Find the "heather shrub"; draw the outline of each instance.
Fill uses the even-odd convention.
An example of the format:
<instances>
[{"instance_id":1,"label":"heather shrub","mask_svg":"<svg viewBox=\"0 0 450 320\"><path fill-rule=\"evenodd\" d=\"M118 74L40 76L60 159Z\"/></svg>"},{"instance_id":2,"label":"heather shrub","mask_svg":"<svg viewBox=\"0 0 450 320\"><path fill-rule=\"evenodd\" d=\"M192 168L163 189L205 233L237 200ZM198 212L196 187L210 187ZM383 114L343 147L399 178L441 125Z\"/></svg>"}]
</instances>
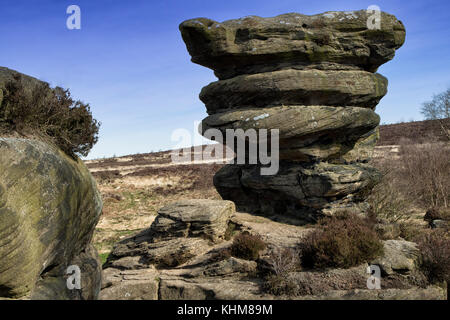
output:
<instances>
[{"instance_id":1,"label":"heather shrub","mask_svg":"<svg viewBox=\"0 0 450 320\"><path fill-rule=\"evenodd\" d=\"M296 283L290 279L289 274L278 275L276 274L271 274L266 277L263 284L263 290L268 293L276 296L283 295L288 295L292 296L298 294L298 287Z\"/></svg>"},{"instance_id":2,"label":"heather shrub","mask_svg":"<svg viewBox=\"0 0 450 320\"><path fill-rule=\"evenodd\" d=\"M213 263L225 260L230 258L231 257L231 253L229 248L222 248L224 249L220 249L212 254L209 260L209 262Z\"/></svg>"},{"instance_id":3,"label":"heather shrub","mask_svg":"<svg viewBox=\"0 0 450 320\"><path fill-rule=\"evenodd\" d=\"M92 117L89 105L72 99L69 91L58 87L52 88L46 83L40 82L32 86L25 86L21 75L15 75L13 79L4 84L3 97L0 108L0 134L17 134L25 136L32 135L46 140L54 144L70 156L80 155L86 156L97 141L100 123Z\"/></svg>"},{"instance_id":4,"label":"heather shrub","mask_svg":"<svg viewBox=\"0 0 450 320\"><path fill-rule=\"evenodd\" d=\"M421 269L431 283L439 283L445 281L449 284L450 276L450 238L448 233L443 230L434 230L428 232L420 238L417 242L422 255Z\"/></svg>"},{"instance_id":5,"label":"heather shrub","mask_svg":"<svg viewBox=\"0 0 450 320\"><path fill-rule=\"evenodd\" d=\"M335 216L322 219L316 229L305 237L300 245L301 258L303 266L310 268L347 268L359 265L376 257L382 253L383 249L383 245L375 231L371 228L372 224L366 219L350 213L342 213Z\"/></svg>"},{"instance_id":6,"label":"heather shrub","mask_svg":"<svg viewBox=\"0 0 450 320\"><path fill-rule=\"evenodd\" d=\"M270 272L264 279L263 287L264 291L274 295L295 295L297 291L297 287L290 277L290 273L296 271L300 266L300 261L298 252L289 248L276 248L269 253L267 260L267 262Z\"/></svg>"},{"instance_id":7,"label":"heather shrub","mask_svg":"<svg viewBox=\"0 0 450 320\"><path fill-rule=\"evenodd\" d=\"M424 220L428 222L430 222L434 220L450 220L450 208L434 208L436 207L428 209L424 217Z\"/></svg>"},{"instance_id":8,"label":"heather shrub","mask_svg":"<svg viewBox=\"0 0 450 320\"><path fill-rule=\"evenodd\" d=\"M234 238L231 248L231 254L236 257L248 260L258 260L260 251L265 249L267 244L262 240L260 236L250 234L245 232L238 235Z\"/></svg>"},{"instance_id":9,"label":"heather shrub","mask_svg":"<svg viewBox=\"0 0 450 320\"><path fill-rule=\"evenodd\" d=\"M270 251L269 256L268 254L267 262L272 273L279 275L283 275L293 271L295 271L299 268L300 264L299 253L295 250L288 248L276 248Z\"/></svg>"}]
</instances>

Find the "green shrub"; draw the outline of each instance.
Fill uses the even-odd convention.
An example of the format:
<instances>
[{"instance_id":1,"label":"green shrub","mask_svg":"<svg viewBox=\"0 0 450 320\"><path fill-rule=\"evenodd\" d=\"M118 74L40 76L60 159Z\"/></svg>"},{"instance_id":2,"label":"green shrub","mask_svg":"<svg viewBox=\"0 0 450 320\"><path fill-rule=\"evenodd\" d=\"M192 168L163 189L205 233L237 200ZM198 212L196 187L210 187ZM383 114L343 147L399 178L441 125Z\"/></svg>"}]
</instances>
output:
<instances>
[{"instance_id":1,"label":"green shrub","mask_svg":"<svg viewBox=\"0 0 450 320\"><path fill-rule=\"evenodd\" d=\"M372 259L381 254L383 250L383 246L376 232L372 230L370 222L354 214L344 213L331 217L322 219L319 223L319 227L305 237L300 245L301 258L303 266L310 268L347 268L359 265Z\"/></svg>"},{"instance_id":2,"label":"green shrub","mask_svg":"<svg viewBox=\"0 0 450 320\"><path fill-rule=\"evenodd\" d=\"M262 240L260 236L250 234L245 232L238 235L234 238L231 248L231 254L236 257L248 260L257 260L259 257L259 252L265 249L267 244Z\"/></svg>"},{"instance_id":3,"label":"green shrub","mask_svg":"<svg viewBox=\"0 0 450 320\"><path fill-rule=\"evenodd\" d=\"M430 282L437 283L445 281L449 284L450 276L450 241L449 234L443 230L432 230L423 235L418 241L418 246L421 252L422 256L421 270L427 277Z\"/></svg>"},{"instance_id":4,"label":"green shrub","mask_svg":"<svg viewBox=\"0 0 450 320\"><path fill-rule=\"evenodd\" d=\"M69 91L59 87L51 88L44 82L39 82L34 85L25 85L22 77L18 74L4 84L3 97L0 108L0 134L12 134L17 133L25 136L32 135L49 141L71 156L79 155L86 156L97 141L100 123L92 117L89 105L72 99Z\"/></svg>"},{"instance_id":5,"label":"green shrub","mask_svg":"<svg viewBox=\"0 0 450 320\"><path fill-rule=\"evenodd\" d=\"M99 256L100 261L102 265L105 264L110 253L111 252L106 252L108 253L100 253Z\"/></svg>"}]
</instances>

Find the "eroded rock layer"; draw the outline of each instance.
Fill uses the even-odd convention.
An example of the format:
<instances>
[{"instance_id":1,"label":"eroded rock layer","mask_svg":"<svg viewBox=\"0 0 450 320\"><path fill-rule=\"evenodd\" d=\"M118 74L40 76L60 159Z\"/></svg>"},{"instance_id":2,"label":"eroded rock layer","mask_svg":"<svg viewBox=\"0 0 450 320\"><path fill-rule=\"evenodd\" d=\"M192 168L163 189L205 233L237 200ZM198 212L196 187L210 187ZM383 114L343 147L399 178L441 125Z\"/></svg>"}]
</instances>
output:
<instances>
[{"instance_id":1,"label":"eroded rock layer","mask_svg":"<svg viewBox=\"0 0 450 320\"><path fill-rule=\"evenodd\" d=\"M376 72L380 65L392 59L396 50L403 44L405 37L404 25L391 14L379 12L379 25L370 25L374 12L361 10L349 12L329 12L310 16L294 13L268 18L252 16L220 23L206 18L191 19L182 23L180 29L193 62L213 69L219 80L204 87L199 98L205 103L209 116L202 122L201 133L207 137L212 130L220 132L224 141L238 153L238 144L233 136L227 137L228 130L279 130L279 170L275 174L263 175L261 169L263 161L253 163L247 154L245 164L228 164L215 175L214 184L223 198L235 202L238 209L258 213L290 213L307 218L323 214L332 214L337 210L353 207L363 209L365 196L379 178L378 172L367 164L377 141L380 118L373 110L387 91L387 79ZM249 144L271 143L269 135L259 135L254 138L247 134L241 138ZM247 144L247 152L252 150Z\"/></svg>"}]
</instances>

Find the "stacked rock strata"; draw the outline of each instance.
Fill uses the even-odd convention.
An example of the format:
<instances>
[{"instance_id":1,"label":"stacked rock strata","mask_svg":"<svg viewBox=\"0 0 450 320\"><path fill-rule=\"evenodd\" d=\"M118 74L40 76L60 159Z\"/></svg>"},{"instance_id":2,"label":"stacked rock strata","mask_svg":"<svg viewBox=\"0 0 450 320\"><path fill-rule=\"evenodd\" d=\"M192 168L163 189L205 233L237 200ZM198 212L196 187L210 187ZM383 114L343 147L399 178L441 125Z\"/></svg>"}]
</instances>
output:
<instances>
[{"instance_id":1,"label":"stacked rock strata","mask_svg":"<svg viewBox=\"0 0 450 320\"><path fill-rule=\"evenodd\" d=\"M214 184L223 198L235 202L239 210L272 214L292 213L304 217L315 217L319 214L331 214L339 209L363 204L364 195L379 177L378 172L368 164L378 137L377 127L380 120L374 109L387 90L387 79L375 72L380 65L392 59L395 52L405 41L404 25L391 14L380 12L380 29L368 29L368 22L372 13L362 10L350 12L331 12L310 16L293 13L267 18L252 16L220 23L206 18L191 19L182 23L180 29L193 62L212 69L219 80L203 88L199 97L205 104L209 115L202 123L202 133L211 128L218 129L225 135L226 129L279 129L280 170L274 175L261 175L261 164L228 164L215 175Z\"/></svg>"}]
</instances>

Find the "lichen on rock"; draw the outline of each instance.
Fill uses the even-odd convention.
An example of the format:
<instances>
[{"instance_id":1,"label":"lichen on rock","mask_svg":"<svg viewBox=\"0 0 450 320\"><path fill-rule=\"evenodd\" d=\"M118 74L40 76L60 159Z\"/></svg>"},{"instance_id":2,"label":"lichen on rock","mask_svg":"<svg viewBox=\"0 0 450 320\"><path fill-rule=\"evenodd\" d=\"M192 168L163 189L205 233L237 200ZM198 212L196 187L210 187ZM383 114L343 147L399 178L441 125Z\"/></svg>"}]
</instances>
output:
<instances>
[{"instance_id":1,"label":"lichen on rock","mask_svg":"<svg viewBox=\"0 0 450 320\"><path fill-rule=\"evenodd\" d=\"M96 250L89 245L102 209L102 200L96 184L88 170L80 159L73 159L57 148L41 141L21 138L12 138L2 137L0 143L0 297L42 299L93 299L98 296L101 280L101 269ZM71 291L66 287L67 269L69 265L78 265L82 271L81 277L82 289Z\"/></svg>"}]
</instances>

